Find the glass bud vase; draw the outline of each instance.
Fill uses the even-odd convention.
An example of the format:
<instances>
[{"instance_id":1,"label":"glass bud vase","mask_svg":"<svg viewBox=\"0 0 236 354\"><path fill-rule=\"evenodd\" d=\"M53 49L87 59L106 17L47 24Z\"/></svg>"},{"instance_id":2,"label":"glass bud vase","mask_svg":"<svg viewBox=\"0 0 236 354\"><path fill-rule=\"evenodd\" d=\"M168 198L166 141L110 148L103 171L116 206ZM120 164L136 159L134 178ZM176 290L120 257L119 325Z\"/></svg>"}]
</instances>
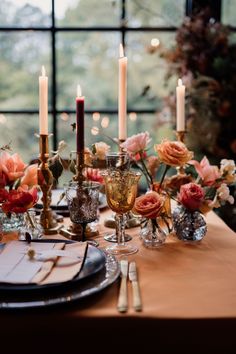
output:
<instances>
[{"instance_id":1,"label":"glass bud vase","mask_svg":"<svg viewBox=\"0 0 236 354\"><path fill-rule=\"evenodd\" d=\"M143 220L141 229L140 236L143 242L143 245L148 248L156 248L161 246L165 243L167 235L167 233L162 226L162 222L161 218L156 218L158 219L147 219Z\"/></svg>"},{"instance_id":2,"label":"glass bud vase","mask_svg":"<svg viewBox=\"0 0 236 354\"><path fill-rule=\"evenodd\" d=\"M182 241L192 243L201 241L206 234L207 228L206 222L204 216L198 211L192 211L188 210L182 206L177 206L174 210L172 214L173 226L177 237Z\"/></svg>"}]
</instances>

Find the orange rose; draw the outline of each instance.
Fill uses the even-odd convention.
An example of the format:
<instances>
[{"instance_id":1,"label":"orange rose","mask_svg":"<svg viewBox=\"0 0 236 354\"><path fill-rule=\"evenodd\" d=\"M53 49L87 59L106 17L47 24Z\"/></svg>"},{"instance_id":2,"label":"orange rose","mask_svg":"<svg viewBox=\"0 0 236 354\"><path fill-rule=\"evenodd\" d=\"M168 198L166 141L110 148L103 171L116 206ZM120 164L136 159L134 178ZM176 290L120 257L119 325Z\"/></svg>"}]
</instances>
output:
<instances>
[{"instance_id":1,"label":"orange rose","mask_svg":"<svg viewBox=\"0 0 236 354\"><path fill-rule=\"evenodd\" d=\"M164 205L165 199L164 197L155 192L150 192L146 194L137 198L136 198L133 211L136 213L141 215L147 218L153 219L159 216L161 212Z\"/></svg>"},{"instance_id":2,"label":"orange rose","mask_svg":"<svg viewBox=\"0 0 236 354\"><path fill-rule=\"evenodd\" d=\"M24 175L21 180L21 186L26 185L29 187L30 187L34 186L38 184L38 166L37 164L33 164L29 166L28 166L26 170L25 171Z\"/></svg>"},{"instance_id":3,"label":"orange rose","mask_svg":"<svg viewBox=\"0 0 236 354\"><path fill-rule=\"evenodd\" d=\"M16 154L11 155L8 153L4 151L0 156L0 172L3 172L7 177L8 181L13 182L24 175L24 170L27 165L22 161L19 155L15 153Z\"/></svg>"},{"instance_id":4,"label":"orange rose","mask_svg":"<svg viewBox=\"0 0 236 354\"><path fill-rule=\"evenodd\" d=\"M167 165L175 167L181 166L185 165L188 161L192 159L193 155L193 152L189 151L185 145L184 143L177 141L171 141L165 140L160 144L155 144L154 148L158 155L161 162L165 163Z\"/></svg>"}]
</instances>

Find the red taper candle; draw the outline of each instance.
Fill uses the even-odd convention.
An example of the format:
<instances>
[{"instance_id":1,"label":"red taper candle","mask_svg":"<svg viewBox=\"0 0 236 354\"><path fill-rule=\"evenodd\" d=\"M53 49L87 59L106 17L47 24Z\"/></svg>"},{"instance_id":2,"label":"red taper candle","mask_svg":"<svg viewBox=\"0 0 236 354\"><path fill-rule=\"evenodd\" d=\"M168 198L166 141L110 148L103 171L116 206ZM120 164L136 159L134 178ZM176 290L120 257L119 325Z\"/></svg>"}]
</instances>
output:
<instances>
[{"instance_id":1,"label":"red taper candle","mask_svg":"<svg viewBox=\"0 0 236 354\"><path fill-rule=\"evenodd\" d=\"M76 137L77 151L78 153L84 151L84 96L82 96L81 88L79 84L77 87L76 107Z\"/></svg>"}]
</instances>

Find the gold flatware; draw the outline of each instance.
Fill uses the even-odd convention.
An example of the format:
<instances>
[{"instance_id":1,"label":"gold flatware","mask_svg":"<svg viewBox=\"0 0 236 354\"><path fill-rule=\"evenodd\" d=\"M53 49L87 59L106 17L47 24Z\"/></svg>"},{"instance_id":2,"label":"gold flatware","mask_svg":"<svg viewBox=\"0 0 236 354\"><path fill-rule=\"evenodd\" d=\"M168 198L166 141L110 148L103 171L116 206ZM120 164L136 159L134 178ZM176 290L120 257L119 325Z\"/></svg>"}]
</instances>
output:
<instances>
[{"instance_id":1,"label":"gold flatware","mask_svg":"<svg viewBox=\"0 0 236 354\"><path fill-rule=\"evenodd\" d=\"M133 307L135 311L142 311L142 303L141 298L137 272L136 264L134 261L130 263L129 268L129 280L130 280L132 284L133 298Z\"/></svg>"},{"instance_id":2,"label":"gold flatware","mask_svg":"<svg viewBox=\"0 0 236 354\"><path fill-rule=\"evenodd\" d=\"M128 304L127 285L128 267L128 261L126 260L122 260L120 261L121 273L121 283L119 293L117 308L119 312L126 312L128 309Z\"/></svg>"}]
</instances>

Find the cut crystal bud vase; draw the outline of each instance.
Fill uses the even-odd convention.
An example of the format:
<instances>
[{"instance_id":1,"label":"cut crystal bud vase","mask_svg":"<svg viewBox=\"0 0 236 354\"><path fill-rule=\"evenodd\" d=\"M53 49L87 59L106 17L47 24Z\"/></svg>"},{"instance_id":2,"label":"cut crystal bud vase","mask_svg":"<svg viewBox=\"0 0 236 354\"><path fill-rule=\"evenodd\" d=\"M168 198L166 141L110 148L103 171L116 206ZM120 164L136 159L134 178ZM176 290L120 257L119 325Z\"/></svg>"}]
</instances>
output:
<instances>
[{"instance_id":1,"label":"cut crystal bud vase","mask_svg":"<svg viewBox=\"0 0 236 354\"><path fill-rule=\"evenodd\" d=\"M185 242L193 243L201 241L206 234L207 230L207 225L204 216L198 211L191 211L187 209L182 206L177 206L174 210L172 214L173 226L176 234L179 239Z\"/></svg>"}]
</instances>

